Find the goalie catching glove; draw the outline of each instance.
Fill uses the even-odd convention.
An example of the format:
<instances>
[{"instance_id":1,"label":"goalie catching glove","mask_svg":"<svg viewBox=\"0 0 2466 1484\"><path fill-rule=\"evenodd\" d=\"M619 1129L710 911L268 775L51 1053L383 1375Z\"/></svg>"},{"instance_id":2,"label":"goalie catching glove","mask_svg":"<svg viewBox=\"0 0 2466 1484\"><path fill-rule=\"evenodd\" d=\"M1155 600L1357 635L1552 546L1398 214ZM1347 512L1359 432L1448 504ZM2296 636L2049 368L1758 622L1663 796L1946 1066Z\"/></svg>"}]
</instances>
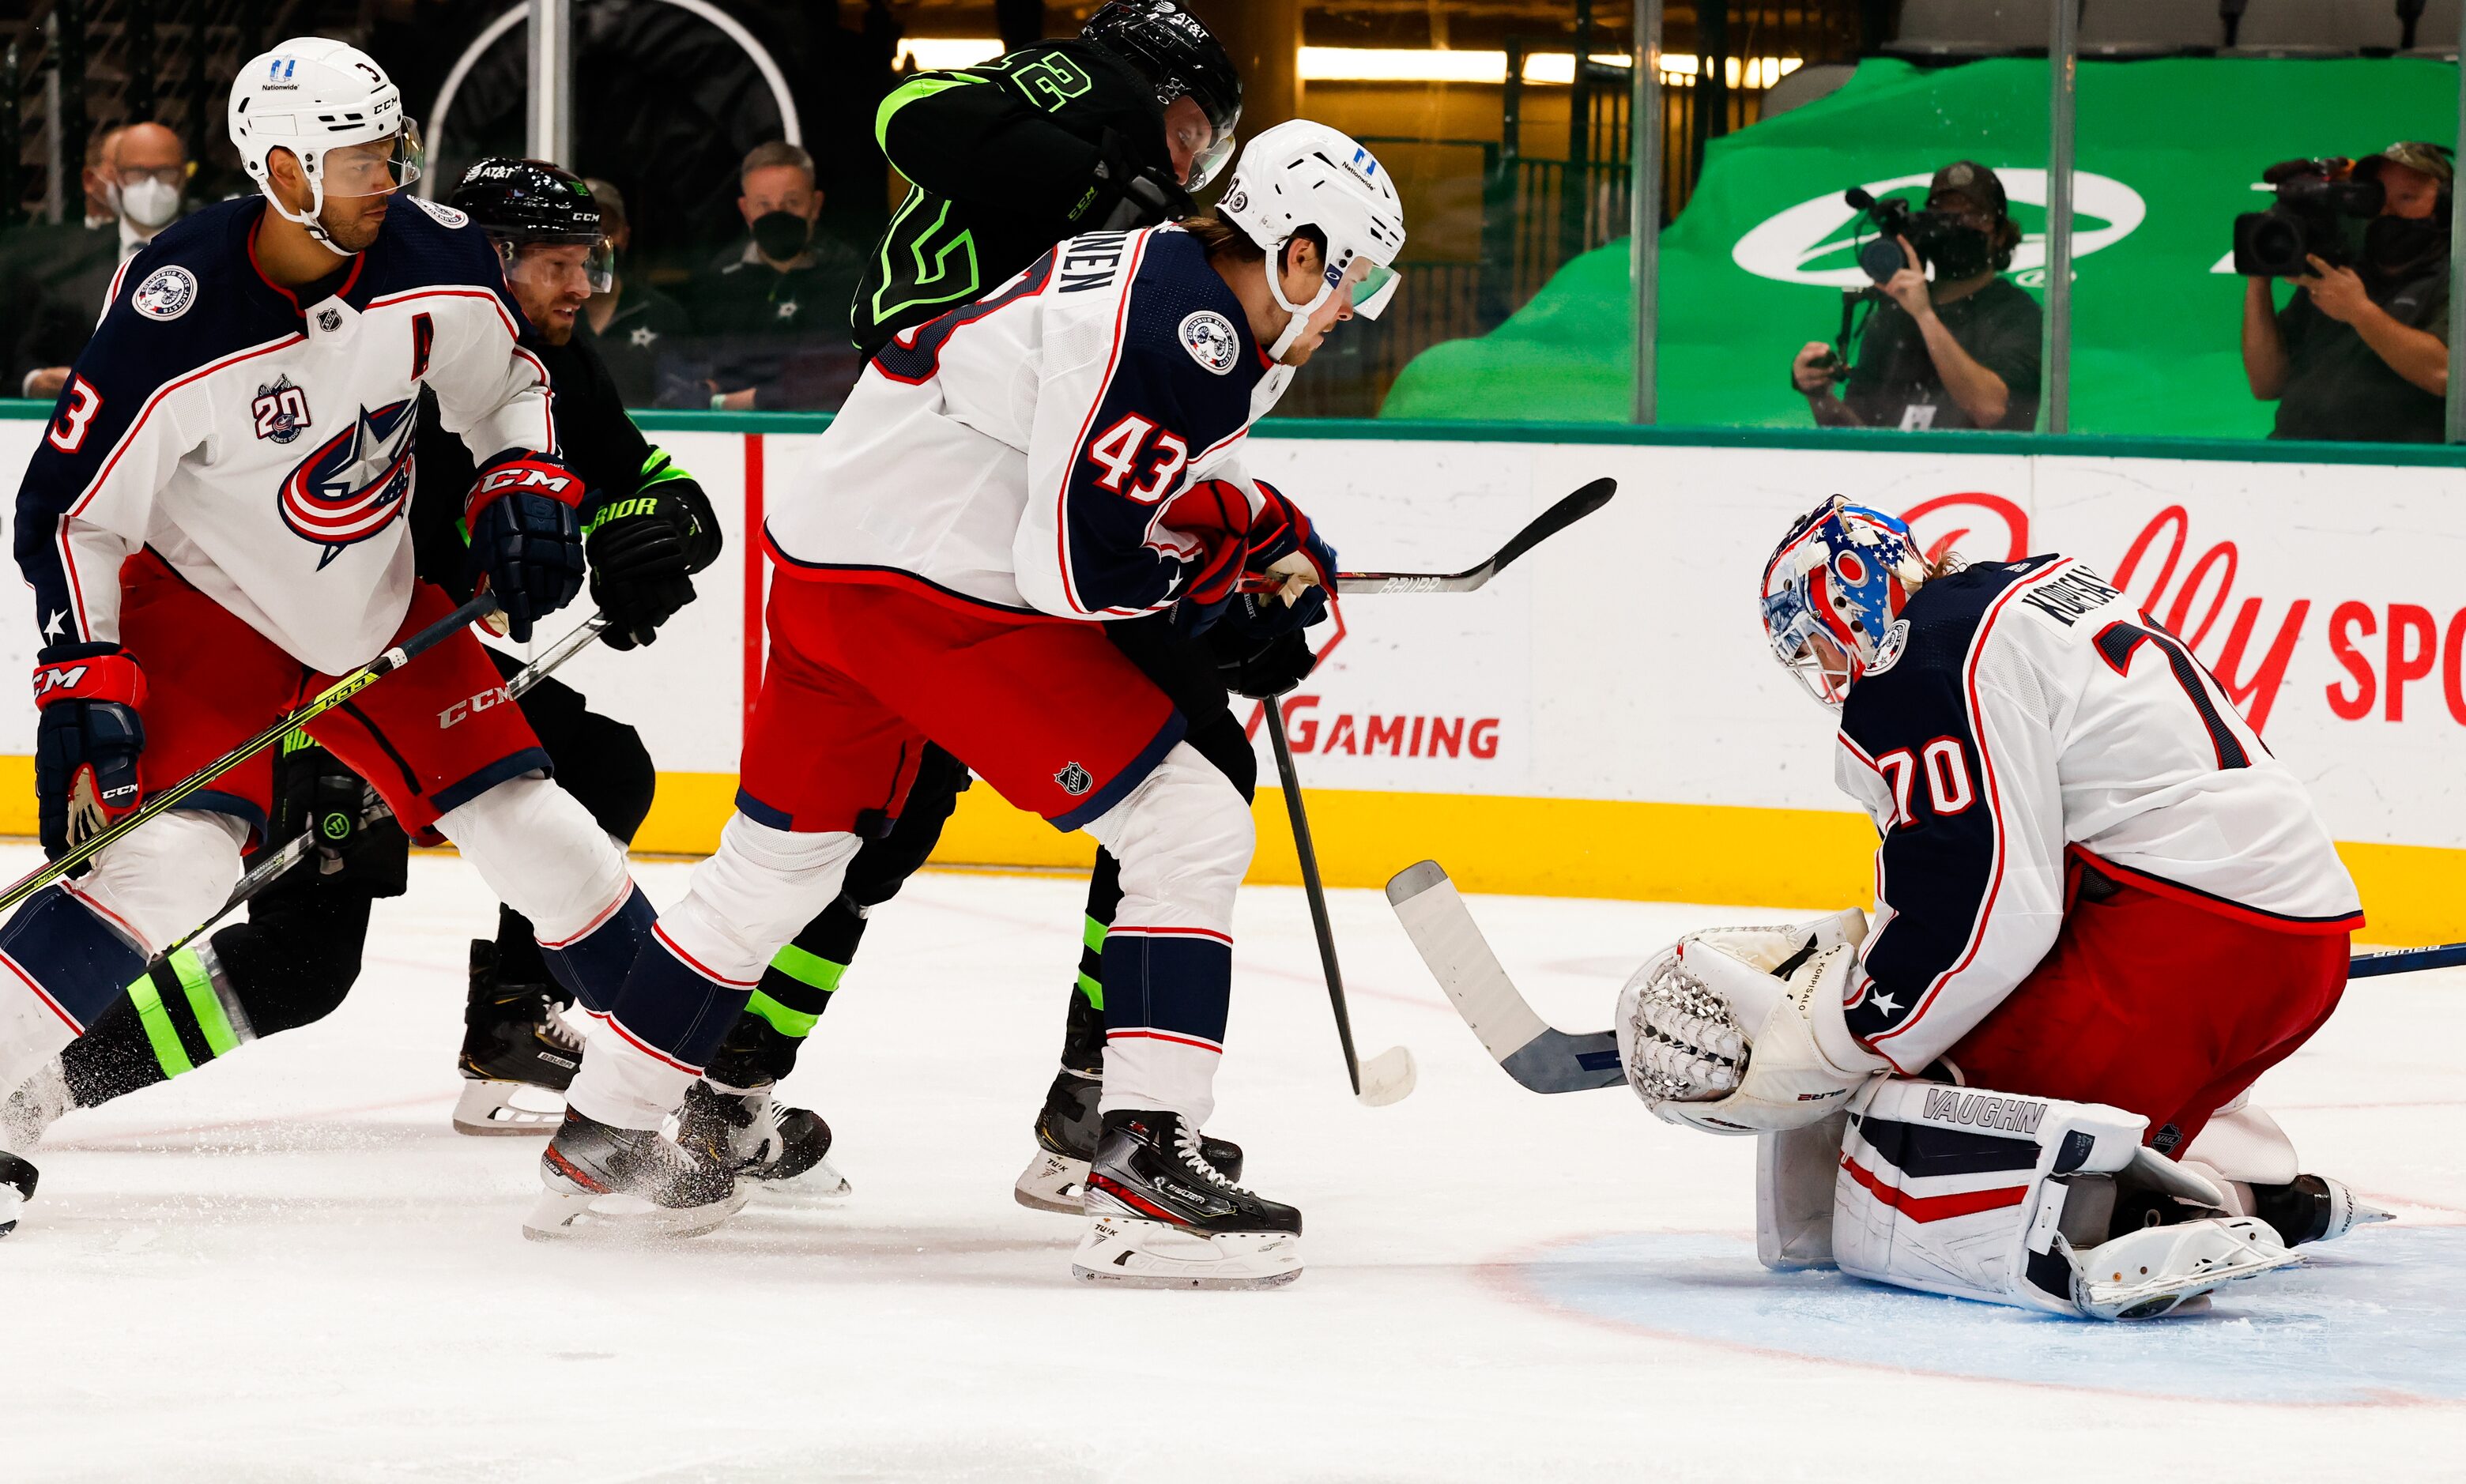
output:
<instances>
[{"instance_id":1,"label":"goalie catching glove","mask_svg":"<svg viewBox=\"0 0 2466 1484\"><path fill-rule=\"evenodd\" d=\"M529 643L533 623L566 606L580 590L584 573L583 543L576 512L586 491L583 478L552 455L544 454L505 454L479 471L466 506L465 521L470 540L469 565L472 577L497 598L511 640Z\"/></svg>"},{"instance_id":2,"label":"goalie catching glove","mask_svg":"<svg viewBox=\"0 0 2466 1484\"><path fill-rule=\"evenodd\" d=\"M47 857L56 858L73 845L117 821L137 808L141 797L139 760L146 740L140 713L146 690L143 673L132 655L114 643L55 645L41 651L33 678L34 698L39 713L34 763L40 836Z\"/></svg>"},{"instance_id":3,"label":"goalie catching glove","mask_svg":"<svg viewBox=\"0 0 2466 1484\"><path fill-rule=\"evenodd\" d=\"M1868 931L1863 913L1850 909L1810 923L1708 930L1688 935L1646 963L1621 992L1615 1030L1622 1068L1639 1096L1664 1120L1727 1135L1800 1128L1826 1119L1889 1064L1855 1042L1844 1022L1845 991L1862 972L1856 949Z\"/></svg>"}]
</instances>

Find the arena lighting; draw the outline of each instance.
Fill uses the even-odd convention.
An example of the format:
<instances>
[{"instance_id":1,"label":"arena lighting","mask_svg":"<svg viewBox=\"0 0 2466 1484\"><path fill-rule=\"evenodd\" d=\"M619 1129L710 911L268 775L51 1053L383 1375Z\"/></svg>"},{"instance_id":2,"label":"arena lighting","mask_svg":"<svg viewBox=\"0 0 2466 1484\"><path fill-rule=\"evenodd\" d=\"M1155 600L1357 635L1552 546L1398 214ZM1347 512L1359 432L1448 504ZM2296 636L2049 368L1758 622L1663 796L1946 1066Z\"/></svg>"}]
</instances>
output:
<instances>
[{"instance_id":1,"label":"arena lighting","mask_svg":"<svg viewBox=\"0 0 2466 1484\"><path fill-rule=\"evenodd\" d=\"M1497 84L1505 78L1506 55L1502 51L1407 49L1304 46L1299 52L1298 76L1302 80L1400 81ZM1001 54L1001 42L990 37L917 37L903 42L899 56L903 63L911 58L921 71L978 65ZM1730 87L1767 88L1803 64L1797 56L1727 57L1725 71ZM1537 53L1525 57L1523 79L1530 84L1571 84L1575 66L1571 53ZM1694 86L1700 61L1693 55L1664 53L1661 71L1669 86ZM1596 60L1620 69L1630 65L1625 54L1596 54Z\"/></svg>"}]
</instances>

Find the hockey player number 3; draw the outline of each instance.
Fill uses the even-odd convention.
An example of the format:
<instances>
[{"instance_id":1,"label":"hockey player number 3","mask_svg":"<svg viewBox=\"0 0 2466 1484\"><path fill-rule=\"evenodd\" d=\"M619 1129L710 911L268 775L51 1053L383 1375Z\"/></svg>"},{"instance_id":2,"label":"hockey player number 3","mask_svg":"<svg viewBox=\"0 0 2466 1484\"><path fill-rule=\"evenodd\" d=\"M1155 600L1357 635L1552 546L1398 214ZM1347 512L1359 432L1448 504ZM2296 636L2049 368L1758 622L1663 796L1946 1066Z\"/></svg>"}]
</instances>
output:
<instances>
[{"instance_id":1,"label":"hockey player number 3","mask_svg":"<svg viewBox=\"0 0 2466 1484\"><path fill-rule=\"evenodd\" d=\"M1134 413L1125 415L1091 441L1086 456L1104 471L1096 481L1107 490L1145 503L1154 503L1173 489L1189 458L1186 440ZM1156 456L1146 480L1132 485L1131 477L1153 434Z\"/></svg>"},{"instance_id":2,"label":"hockey player number 3","mask_svg":"<svg viewBox=\"0 0 2466 1484\"><path fill-rule=\"evenodd\" d=\"M1897 749L1878 757L1874 762L1892 788L1894 808L1894 828L1906 828L1917 823L1912 808L1914 787L1921 772L1925 779L1933 817L1945 817L1965 811L1976 801L1964 749L1957 738L1943 737L1928 742L1915 754L1909 749Z\"/></svg>"},{"instance_id":3,"label":"hockey player number 3","mask_svg":"<svg viewBox=\"0 0 2466 1484\"><path fill-rule=\"evenodd\" d=\"M74 454L80 449L92 421L102 406L102 398L82 377L73 377L68 388L69 405L55 421L47 435L49 443L61 452Z\"/></svg>"}]
</instances>

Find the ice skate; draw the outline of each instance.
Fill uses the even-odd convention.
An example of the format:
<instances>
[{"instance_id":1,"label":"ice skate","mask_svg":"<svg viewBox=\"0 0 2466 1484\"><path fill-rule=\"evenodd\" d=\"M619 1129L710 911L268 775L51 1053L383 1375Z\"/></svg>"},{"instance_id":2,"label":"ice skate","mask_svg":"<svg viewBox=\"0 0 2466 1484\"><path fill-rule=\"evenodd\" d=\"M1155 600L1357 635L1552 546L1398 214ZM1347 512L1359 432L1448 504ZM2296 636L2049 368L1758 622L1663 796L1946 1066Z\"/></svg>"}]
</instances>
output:
<instances>
[{"instance_id":1,"label":"ice skate","mask_svg":"<svg viewBox=\"0 0 2466 1484\"><path fill-rule=\"evenodd\" d=\"M1085 1184L1101 1128L1096 1113L1102 1079L1066 1067L1058 1073L1034 1127L1039 1149L1015 1184L1015 1200L1031 1208L1073 1215L1082 1214ZM1244 1157L1241 1147L1229 1141L1202 1136L1201 1156L1229 1181L1239 1182Z\"/></svg>"},{"instance_id":2,"label":"ice skate","mask_svg":"<svg viewBox=\"0 0 2466 1484\"><path fill-rule=\"evenodd\" d=\"M708 1152L730 1167L749 1194L799 1203L835 1204L850 1196L850 1185L826 1158L833 1140L829 1125L814 1112L777 1102L768 1086L746 1091L718 1088L706 1079L696 1080L679 1112L677 1141L689 1149Z\"/></svg>"},{"instance_id":3,"label":"ice skate","mask_svg":"<svg viewBox=\"0 0 2466 1484\"><path fill-rule=\"evenodd\" d=\"M466 1011L466 1036L459 1062L464 1084L452 1119L458 1133L480 1136L552 1134L564 1114L563 1096L580 1063L583 1044L562 1019L556 1000L546 986L499 984L495 972L495 944L484 940L472 941L470 958L471 997Z\"/></svg>"},{"instance_id":4,"label":"ice skate","mask_svg":"<svg viewBox=\"0 0 2466 1484\"><path fill-rule=\"evenodd\" d=\"M713 1229L746 1204L734 1176L706 1152L685 1148L655 1132L609 1126L569 1109L541 1161L540 1172L546 1190L524 1225L525 1235L536 1241L570 1236L691 1236Z\"/></svg>"},{"instance_id":5,"label":"ice skate","mask_svg":"<svg viewBox=\"0 0 2466 1484\"><path fill-rule=\"evenodd\" d=\"M1091 1223L1074 1256L1074 1275L1084 1280L1144 1287L1253 1289L1287 1283L1300 1274L1301 1212L1239 1187L1204 1157L1201 1137L1170 1112L1118 1111L1105 1116L1100 1145L1087 1172L1085 1209Z\"/></svg>"},{"instance_id":6,"label":"ice skate","mask_svg":"<svg viewBox=\"0 0 2466 1484\"><path fill-rule=\"evenodd\" d=\"M2270 1225L2288 1247L2341 1238L2358 1227L2395 1220L2393 1214L2360 1201L2349 1187L2333 1178L2306 1174L2284 1185L2250 1185L2253 1215Z\"/></svg>"},{"instance_id":7,"label":"ice skate","mask_svg":"<svg viewBox=\"0 0 2466 1484\"><path fill-rule=\"evenodd\" d=\"M68 1111L74 1102L59 1061L54 1058L0 1103L0 1152L28 1156L36 1148L48 1128Z\"/></svg>"},{"instance_id":8,"label":"ice skate","mask_svg":"<svg viewBox=\"0 0 2466 1484\"><path fill-rule=\"evenodd\" d=\"M0 1152L0 1238L13 1231L24 1205L30 1200L36 1186L39 1173L31 1163L14 1154Z\"/></svg>"}]
</instances>

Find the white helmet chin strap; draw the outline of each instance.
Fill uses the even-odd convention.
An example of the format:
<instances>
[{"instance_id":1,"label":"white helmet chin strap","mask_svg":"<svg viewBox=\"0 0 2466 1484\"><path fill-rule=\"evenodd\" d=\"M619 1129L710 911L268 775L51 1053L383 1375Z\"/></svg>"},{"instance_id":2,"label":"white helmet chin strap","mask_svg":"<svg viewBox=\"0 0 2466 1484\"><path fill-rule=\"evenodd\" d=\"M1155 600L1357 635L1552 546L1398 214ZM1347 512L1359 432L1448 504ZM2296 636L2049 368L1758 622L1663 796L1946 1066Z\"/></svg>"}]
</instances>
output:
<instances>
[{"instance_id":1,"label":"white helmet chin strap","mask_svg":"<svg viewBox=\"0 0 2466 1484\"><path fill-rule=\"evenodd\" d=\"M304 214L294 213L283 204L273 186L270 169L259 186L273 210L285 219L303 226L312 239L339 257L349 258L359 255L339 246L324 228L320 219L324 198L321 173L303 169L311 188L310 210Z\"/></svg>"},{"instance_id":2,"label":"white helmet chin strap","mask_svg":"<svg viewBox=\"0 0 2466 1484\"><path fill-rule=\"evenodd\" d=\"M1306 329L1310 317L1319 309L1334 290L1334 285L1322 282L1319 293L1306 304L1297 305L1287 298L1281 286L1281 271L1285 250L1293 239L1289 237L1264 259L1263 268L1270 292L1278 305L1288 312L1289 319L1287 327L1267 351L1270 360L1282 364L1285 355Z\"/></svg>"}]
</instances>

